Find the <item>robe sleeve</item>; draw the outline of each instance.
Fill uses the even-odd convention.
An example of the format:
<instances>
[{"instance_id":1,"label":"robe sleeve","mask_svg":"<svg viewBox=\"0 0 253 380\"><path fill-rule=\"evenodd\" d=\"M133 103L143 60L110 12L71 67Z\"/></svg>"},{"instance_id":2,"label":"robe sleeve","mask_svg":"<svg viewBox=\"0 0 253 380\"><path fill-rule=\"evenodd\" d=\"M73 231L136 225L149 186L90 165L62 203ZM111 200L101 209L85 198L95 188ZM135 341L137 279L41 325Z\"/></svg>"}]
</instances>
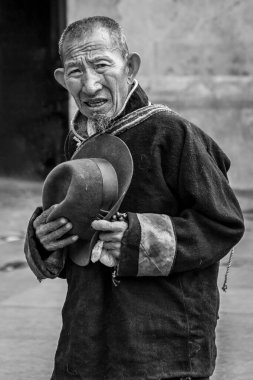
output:
<instances>
[{"instance_id":1,"label":"robe sleeve","mask_svg":"<svg viewBox=\"0 0 253 380\"><path fill-rule=\"evenodd\" d=\"M180 157L178 164L177 186L176 190L180 209L178 215L148 214L129 213L129 227L124 236L122 242L121 257L118 268L118 276L166 276L172 273L204 268L209 266L218 261L227 254L242 237L244 230L243 216L236 198L229 184L226 173L230 165L229 160L215 142L196 127L192 127L188 122L184 124L184 136L182 140ZM164 170L164 181L168 182L169 170ZM169 167L165 163L164 168Z\"/></svg>"},{"instance_id":2,"label":"robe sleeve","mask_svg":"<svg viewBox=\"0 0 253 380\"><path fill-rule=\"evenodd\" d=\"M39 281L46 278L50 278L52 279L57 277L66 278L65 268L66 256L66 250L58 250L53 252L49 252L45 250L36 237L33 225L34 220L42 213L42 207L37 207L32 216L29 222L25 241L24 250L27 262L33 272ZM70 160L76 148L76 143L73 132L70 130L66 138L64 148L65 159Z\"/></svg>"},{"instance_id":3,"label":"robe sleeve","mask_svg":"<svg viewBox=\"0 0 253 380\"><path fill-rule=\"evenodd\" d=\"M64 250L58 250L51 252L46 251L37 238L35 232L33 225L34 220L41 214L43 208L38 207L33 214L30 220L28 225L24 248L25 255L29 266L39 281L48 278L52 279L58 277L65 278L64 268L66 259L66 254Z\"/></svg>"}]
</instances>

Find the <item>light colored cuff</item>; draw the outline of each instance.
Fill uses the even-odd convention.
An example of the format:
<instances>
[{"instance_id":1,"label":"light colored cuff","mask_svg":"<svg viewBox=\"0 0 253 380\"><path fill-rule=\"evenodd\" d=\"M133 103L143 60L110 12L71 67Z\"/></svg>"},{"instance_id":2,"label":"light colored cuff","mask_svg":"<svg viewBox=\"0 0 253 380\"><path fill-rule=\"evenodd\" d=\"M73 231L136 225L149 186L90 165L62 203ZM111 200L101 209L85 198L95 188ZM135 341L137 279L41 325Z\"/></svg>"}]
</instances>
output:
<instances>
[{"instance_id":1,"label":"light colored cuff","mask_svg":"<svg viewBox=\"0 0 253 380\"><path fill-rule=\"evenodd\" d=\"M136 214L141 227L141 238L139 252L138 272L137 276L166 276L169 274L172 267L176 252L176 239L171 219L168 215L160 214Z\"/></svg>"}]
</instances>

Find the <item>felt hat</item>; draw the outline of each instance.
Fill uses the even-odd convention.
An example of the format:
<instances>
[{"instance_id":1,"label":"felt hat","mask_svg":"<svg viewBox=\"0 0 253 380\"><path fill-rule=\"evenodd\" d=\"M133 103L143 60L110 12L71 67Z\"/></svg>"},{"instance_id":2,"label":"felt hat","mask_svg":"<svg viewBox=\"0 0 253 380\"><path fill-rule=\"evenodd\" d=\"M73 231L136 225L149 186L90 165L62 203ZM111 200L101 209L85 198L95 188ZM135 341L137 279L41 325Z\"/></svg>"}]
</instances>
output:
<instances>
[{"instance_id":1,"label":"felt hat","mask_svg":"<svg viewBox=\"0 0 253 380\"><path fill-rule=\"evenodd\" d=\"M131 181L133 173L133 162L131 154L127 146L122 140L115 136L107 134L102 134L91 138L84 142L79 149L75 152L70 161L63 162L55 167L49 174L45 180L42 193L42 199L43 209L45 210L54 204L58 206L48 215L47 222L63 217L68 219L73 225L71 235L76 233L79 237L78 241L68 247L69 255L74 262L82 267L89 263L91 252L98 238L98 233L91 228L92 221L96 219L101 219L110 220L113 215L118 211L126 193Z\"/></svg>"}]
</instances>

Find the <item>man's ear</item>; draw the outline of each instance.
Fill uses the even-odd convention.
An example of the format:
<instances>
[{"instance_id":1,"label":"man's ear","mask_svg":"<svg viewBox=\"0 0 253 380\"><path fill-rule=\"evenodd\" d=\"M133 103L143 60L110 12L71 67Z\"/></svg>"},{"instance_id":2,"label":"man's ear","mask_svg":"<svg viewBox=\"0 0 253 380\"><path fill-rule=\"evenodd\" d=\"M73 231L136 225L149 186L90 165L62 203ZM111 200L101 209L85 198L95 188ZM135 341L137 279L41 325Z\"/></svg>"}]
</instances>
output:
<instances>
[{"instance_id":1,"label":"man's ear","mask_svg":"<svg viewBox=\"0 0 253 380\"><path fill-rule=\"evenodd\" d=\"M141 58L140 58L139 54L134 52L129 54L127 60L128 58L128 81L130 84L133 83L134 80L139 70L141 62Z\"/></svg>"},{"instance_id":2,"label":"man's ear","mask_svg":"<svg viewBox=\"0 0 253 380\"><path fill-rule=\"evenodd\" d=\"M64 69L62 68L57 68L54 72L54 76L57 82L65 88L66 88L66 86L64 76Z\"/></svg>"}]
</instances>

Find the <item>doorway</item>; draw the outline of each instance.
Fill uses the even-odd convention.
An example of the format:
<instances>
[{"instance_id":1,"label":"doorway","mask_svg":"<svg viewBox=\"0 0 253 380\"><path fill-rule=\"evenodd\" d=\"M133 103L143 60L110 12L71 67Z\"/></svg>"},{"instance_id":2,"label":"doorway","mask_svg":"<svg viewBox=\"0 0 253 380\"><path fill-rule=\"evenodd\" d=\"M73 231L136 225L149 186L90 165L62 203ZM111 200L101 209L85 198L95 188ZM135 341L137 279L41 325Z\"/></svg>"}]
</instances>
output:
<instances>
[{"instance_id":1,"label":"doorway","mask_svg":"<svg viewBox=\"0 0 253 380\"><path fill-rule=\"evenodd\" d=\"M0 2L0 121L0 175L15 176L32 179L42 178L57 164L63 160L63 142L68 129L68 94L54 81L53 70L60 65L57 49L58 39L66 24L66 5L64 0L45 0L41 1L21 0L5 0Z\"/></svg>"}]
</instances>

